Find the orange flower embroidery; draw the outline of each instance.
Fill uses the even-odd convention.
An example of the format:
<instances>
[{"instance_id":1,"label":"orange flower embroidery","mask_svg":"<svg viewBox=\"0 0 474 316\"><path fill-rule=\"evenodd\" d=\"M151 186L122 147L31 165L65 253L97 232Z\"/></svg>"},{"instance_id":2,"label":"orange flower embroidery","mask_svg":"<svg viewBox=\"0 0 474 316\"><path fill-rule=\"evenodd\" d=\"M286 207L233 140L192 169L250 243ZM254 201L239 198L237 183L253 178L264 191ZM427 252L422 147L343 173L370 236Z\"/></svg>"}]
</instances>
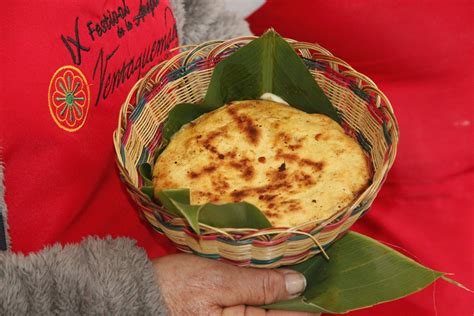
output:
<instances>
[{"instance_id":1,"label":"orange flower embroidery","mask_svg":"<svg viewBox=\"0 0 474 316\"><path fill-rule=\"evenodd\" d=\"M49 108L53 119L60 128L69 132L73 132L79 130L84 124L88 113L90 101L90 92L87 80L81 71L77 68L73 66L64 66L57 70L51 79L49 87Z\"/></svg>"}]
</instances>

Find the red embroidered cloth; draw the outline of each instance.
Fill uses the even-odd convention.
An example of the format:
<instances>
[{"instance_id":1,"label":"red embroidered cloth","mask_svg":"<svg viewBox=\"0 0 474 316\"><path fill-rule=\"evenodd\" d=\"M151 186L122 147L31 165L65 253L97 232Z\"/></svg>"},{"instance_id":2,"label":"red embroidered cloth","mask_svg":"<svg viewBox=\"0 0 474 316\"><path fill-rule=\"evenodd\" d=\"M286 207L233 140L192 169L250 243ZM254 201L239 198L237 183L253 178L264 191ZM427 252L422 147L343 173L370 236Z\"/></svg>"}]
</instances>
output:
<instances>
[{"instance_id":1,"label":"red embroidered cloth","mask_svg":"<svg viewBox=\"0 0 474 316\"><path fill-rule=\"evenodd\" d=\"M169 49L178 46L174 17L167 0L156 1L122 0L105 2L85 1L15 1L6 3L1 13L2 35L1 62L2 76L0 130L0 140L5 168L6 199L13 251L35 251L55 242L77 242L87 235L127 236L138 240L139 245L146 248L152 257L173 249L165 238L152 233L140 221L120 182L115 165L112 134L117 125L119 109L134 83L154 65L170 56Z\"/></svg>"}]
</instances>

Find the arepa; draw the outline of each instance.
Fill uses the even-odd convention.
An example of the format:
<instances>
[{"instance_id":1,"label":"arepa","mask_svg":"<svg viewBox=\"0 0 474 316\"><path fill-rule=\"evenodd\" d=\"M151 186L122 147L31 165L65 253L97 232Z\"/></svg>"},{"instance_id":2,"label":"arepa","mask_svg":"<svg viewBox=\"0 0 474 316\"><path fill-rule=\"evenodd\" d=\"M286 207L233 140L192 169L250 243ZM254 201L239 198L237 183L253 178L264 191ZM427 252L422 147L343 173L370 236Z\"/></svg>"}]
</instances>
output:
<instances>
[{"instance_id":1,"label":"arepa","mask_svg":"<svg viewBox=\"0 0 474 316\"><path fill-rule=\"evenodd\" d=\"M309 114L289 106L264 100L251 100L230 103L212 112L203 115L194 121L184 126L174 135L169 144L156 161L153 172L153 180L155 196L161 190L168 189L189 188L191 193L191 204L222 203L246 201L258 207L275 227L291 227L311 221L329 218L335 213L346 206L368 187L370 179L370 168L365 155L358 143L346 134L342 128L333 120L321 114Z\"/></svg>"}]
</instances>

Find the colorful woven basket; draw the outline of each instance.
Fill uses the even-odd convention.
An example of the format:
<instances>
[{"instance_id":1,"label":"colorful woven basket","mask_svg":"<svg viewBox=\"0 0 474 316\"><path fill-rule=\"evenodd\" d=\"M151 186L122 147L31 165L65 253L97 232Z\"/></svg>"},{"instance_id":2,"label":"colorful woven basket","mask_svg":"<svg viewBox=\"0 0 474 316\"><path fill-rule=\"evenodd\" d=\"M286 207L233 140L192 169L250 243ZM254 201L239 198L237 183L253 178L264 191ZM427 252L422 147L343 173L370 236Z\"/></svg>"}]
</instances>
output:
<instances>
[{"instance_id":1,"label":"colorful woven basket","mask_svg":"<svg viewBox=\"0 0 474 316\"><path fill-rule=\"evenodd\" d=\"M174 218L139 190L142 184L138 169L141 164L147 162L153 164L155 150L160 147L162 126L170 110L178 103L199 103L205 95L215 65L256 37L243 37L225 41L213 41L194 46L181 47L180 53L154 67L133 87L121 109L117 130L114 135L117 162L121 176L132 198L136 201L143 216L158 232L166 234L180 250L197 254L201 256L229 262L236 265L269 268L301 262L321 252L351 227L353 223L367 211L377 194L395 158L398 139L398 126L389 101L371 80L317 44L287 40L304 62L319 85L339 112L346 132L357 139L370 158L374 171L372 184L349 206L339 211L329 219L289 228L272 228L263 230L249 229L215 228L200 223L201 235L196 235L184 218Z\"/></svg>"}]
</instances>

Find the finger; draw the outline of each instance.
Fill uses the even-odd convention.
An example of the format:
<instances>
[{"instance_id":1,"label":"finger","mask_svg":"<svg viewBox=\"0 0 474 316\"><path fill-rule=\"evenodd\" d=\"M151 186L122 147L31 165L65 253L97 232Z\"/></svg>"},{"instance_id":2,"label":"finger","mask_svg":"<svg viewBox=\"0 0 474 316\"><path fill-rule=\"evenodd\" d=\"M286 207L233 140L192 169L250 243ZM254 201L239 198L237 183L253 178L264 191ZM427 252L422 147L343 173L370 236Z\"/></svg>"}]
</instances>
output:
<instances>
[{"instance_id":1,"label":"finger","mask_svg":"<svg viewBox=\"0 0 474 316\"><path fill-rule=\"evenodd\" d=\"M266 316L267 314L265 309L255 307L251 306L247 306L245 312L245 316Z\"/></svg>"},{"instance_id":2,"label":"finger","mask_svg":"<svg viewBox=\"0 0 474 316\"><path fill-rule=\"evenodd\" d=\"M227 307L222 310L222 316L319 316L322 314L318 313L296 312L278 310L267 310L251 306L239 305L237 306Z\"/></svg>"},{"instance_id":3,"label":"finger","mask_svg":"<svg viewBox=\"0 0 474 316\"><path fill-rule=\"evenodd\" d=\"M237 305L239 306L235 306L224 308L222 311L222 316L266 316L267 314L266 310L264 309L259 308L255 307L242 305Z\"/></svg>"},{"instance_id":4,"label":"finger","mask_svg":"<svg viewBox=\"0 0 474 316\"><path fill-rule=\"evenodd\" d=\"M269 304L294 297L302 293L306 285L306 281L303 275L297 272L290 270L279 270L263 269L241 268L233 267L229 269L225 282L229 285L225 294L220 297L220 306L232 306L244 304L247 305L258 305Z\"/></svg>"},{"instance_id":5,"label":"finger","mask_svg":"<svg viewBox=\"0 0 474 316\"><path fill-rule=\"evenodd\" d=\"M322 315L319 313L297 312L288 311L280 310L266 310L264 309L251 306L247 306L245 310L245 316L318 316Z\"/></svg>"},{"instance_id":6,"label":"finger","mask_svg":"<svg viewBox=\"0 0 474 316\"><path fill-rule=\"evenodd\" d=\"M317 313L299 312L293 312L281 310L268 310L266 314L266 316L321 316L321 313Z\"/></svg>"},{"instance_id":7,"label":"finger","mask_svg":"<svg viewBox=\"0 0 474 316\"><path fill-rule=\"evenodd\" d=\"M227 307L222 309L222 311L221 316L244 316L245 314L246 306L244 305L236 305L238 306Z\"/></svg>"}]
</instances>

